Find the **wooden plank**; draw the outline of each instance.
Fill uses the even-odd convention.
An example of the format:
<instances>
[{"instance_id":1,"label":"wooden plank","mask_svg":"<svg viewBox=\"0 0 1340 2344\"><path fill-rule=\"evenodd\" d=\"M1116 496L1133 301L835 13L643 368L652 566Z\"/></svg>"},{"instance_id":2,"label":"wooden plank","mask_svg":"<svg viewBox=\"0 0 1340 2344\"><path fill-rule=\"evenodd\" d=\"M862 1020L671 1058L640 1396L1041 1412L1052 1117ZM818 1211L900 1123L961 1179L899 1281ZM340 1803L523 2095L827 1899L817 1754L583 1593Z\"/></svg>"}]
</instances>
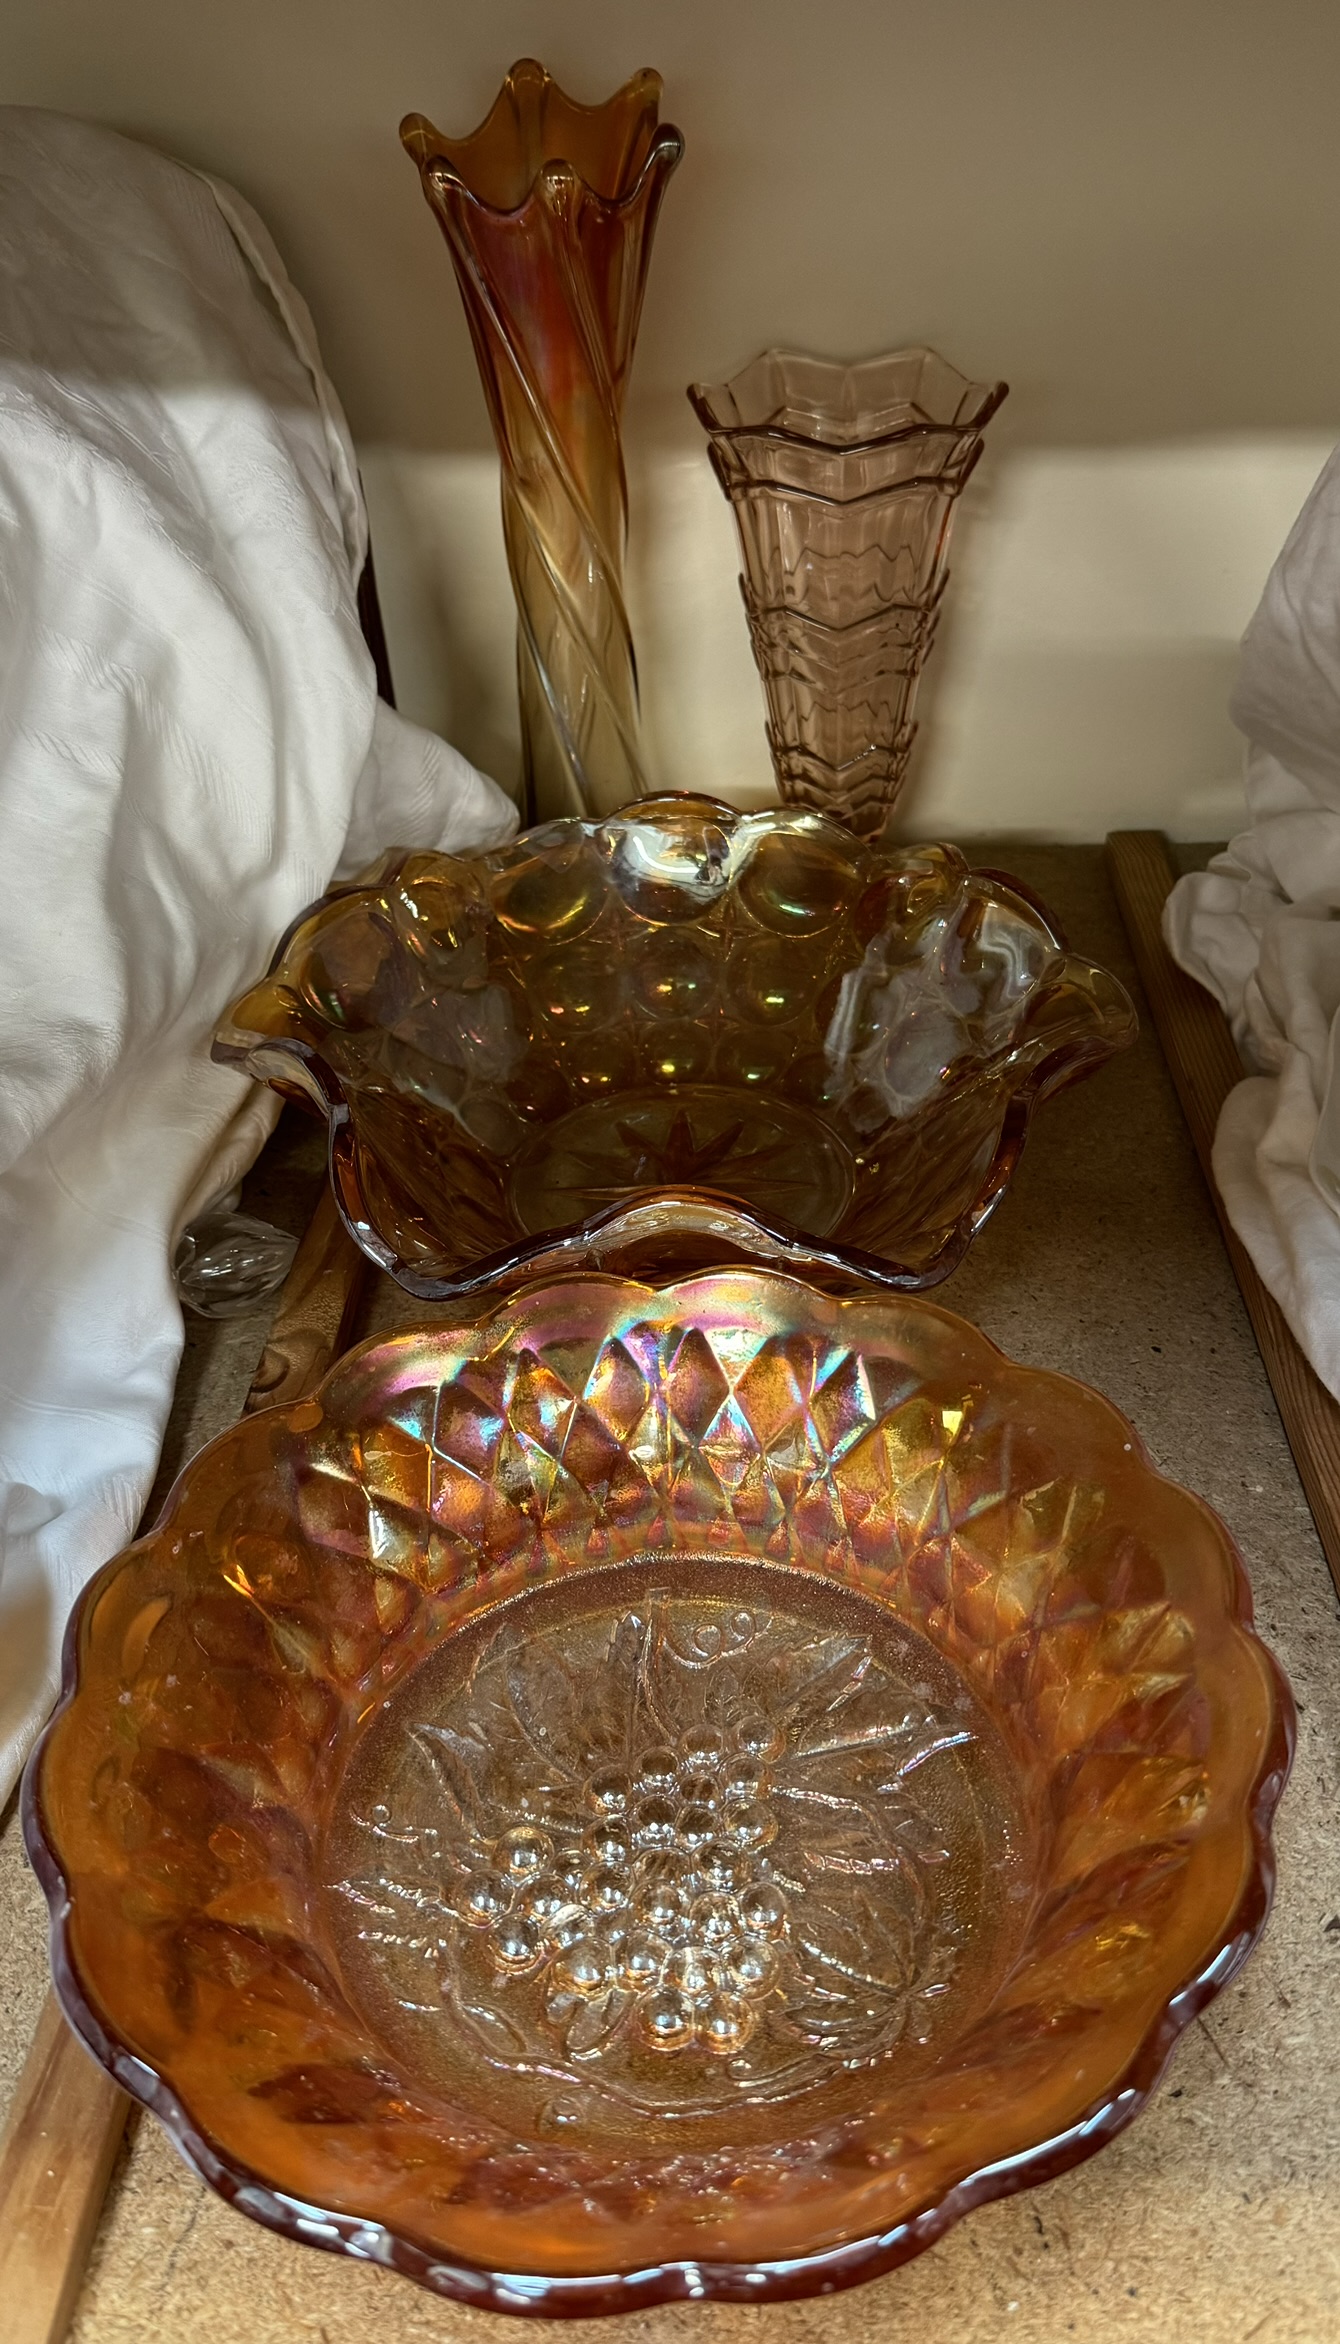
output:
<instances>
[{"instance_id":1,"label":"wooden plank","mask_svg":"<svg viewBox=\"0 0 1340 2344\"><path fill-rule=\"evenodd\" d=\"M315 1384L346 1341L351 1320L370 1265L347 1234L329 1184L323 1191L291 1266L267 1344L257 1368L245 1406L245 1412L299 1398Z\"/></svg>"},{"instance_id":2,"label":"wooden plank","mask_svg":"<svg viewBox=\"0 0 1340 2344\"><path fill-rule=\"evenodd\" d=\"M1141 979L1220 1224L1333 1580L1340 1593L1340 1404L1318 1378L1228 1220L1213 1176L1212 1149L1220 1107L1244 1073L1227 1021L1209 994L1175 964L1162 937L1162 911L1176 876L1161 832L1114 832L1106 840L1110 871Z\"/></svg>"},{"instance_id":3,"label":"wooden plank","mask_svg":"<svg viewBox=\"0 0 1340 2344\"><path fill-rule=\"evenodd\" d=\"M60 2344L72 2316L130 2103L68 2029L53 1990L47 1995L0 2146L0 2321L7 2344ZM295 1399L317 1382L345 1338L369 1266L348 1237L327 1187L303 1238L280 1296L273 1329L246 1403L247 1409Z\"/></svg>"},{"instance_id":4,"label":"wooden plank","mask_svg":"<svg viewBox=\"0 0 1340 2344\"><path fill-rule=\"evenodd\" d=\"M66 2024L53 1991L48 1991L0 2148L0 2299L6 2306L4 2328L10 2344L55 2344L66 2333L122 2134L128 2103L124 2094L78 2043Z\"/></svg>"}]
</instances>

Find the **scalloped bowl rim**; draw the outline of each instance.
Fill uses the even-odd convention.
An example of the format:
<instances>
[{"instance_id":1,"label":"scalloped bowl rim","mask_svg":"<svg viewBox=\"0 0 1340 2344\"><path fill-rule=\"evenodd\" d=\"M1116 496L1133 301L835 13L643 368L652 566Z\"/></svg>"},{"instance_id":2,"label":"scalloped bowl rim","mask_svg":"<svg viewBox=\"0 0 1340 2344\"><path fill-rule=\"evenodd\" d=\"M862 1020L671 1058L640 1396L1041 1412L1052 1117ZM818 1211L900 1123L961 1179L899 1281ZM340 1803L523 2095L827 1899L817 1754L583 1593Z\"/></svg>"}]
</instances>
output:
<instances>
[{"instance_id":1,"label":"scalloped bowl rim","mask_svg":"<svg viewBox=\"0 0 1340 2344\"><path fill-rule=\"evenodd\" d=\"M783 1252L800 1271L818 1270L896 1294L925 1293L951 1276L1011 1186L1054 1060L1048 1058L1008 1096L993 1157L973 1199L958 1216L935 1253L919 1269L806 1231L782 1217L768 1218L731 1192L696 1184L643 1188L583 1219L524 1236L441 1275L405 1261L382 1235L367 1203L346 1086L315 1045L290 1036L223 1037L232 1015L231 1006L216 1027L210 1054L216 1063L245 1071L258 1081L283 1083L283 1074L257 1073L253 1062L269 1054L301 1064L303 1094L313 1107L319 1095L326 1116L328 1176L345 1229L363 1253L405 1291L423 1302L472 1298L500 1280L559 1271L570 1256L602 1265L601 1244L616 1245L624 1216L656 1206L670 1216L683 1206L691 1217L705 1206L736 1224L718 1234L747 1261L766 1264ZM592 835L613 825L653 816L661 808L698 810L725 818L730 828L765 817L780 830L816 831L868 852L879 843L857 839L829 816L810 809L771 807L750 814L705 792L663 791L599 817L559 817L491 848L460 855L433 849L389 849L363 875L338 883L290 919L275 948L261 984L276 979L297 932L328 903L373 890L378 878L409 854L439 853L449 861L474 862L562 824ZM1062 925L1026 884L996 867L968 865L964 872L1016 895L1041 921L1064 958L1088 969L1100 966L1071 951ZM1121 980L1100 969L1126 1000L1131 1028L1122 1038L1091 1043L1093 1057L1062 1078L1062 1085L1130 1045L1138 1029L1134 1006ZM897 851L928 851L937 842L923 842ZM657 1234L674 1235L674 1221Z\"/></svg>"},{"instance_id":2,"label":"scalloped bowl rim","mask_svg":"<svg viewBox=\"0 0 1340 2344\"><path fill-rule=\"evenodd\" d=\"M976 2206L1056 2178L1106 2145L1137 2116L1159 2083L1180 2033L1238 1972L1260 1939L1273 1901L1276 1865L1270 1827L1293 1762L1296 1708L1283 1667L1254 1627L1252 1590L1243 1559L1229 1528L1209 1503L1158 1469L1137 1429L1104 1393L1056 1370L1023 1366L1029 1378L1076 1392L1123 1435L1142 1474L1173 1490L1211 1526L1227 1563L1223 1610L1226 1626L1257 1649L1271 1697L1272 1723L1244 1806L1252 1856L1236 1906L1193 1971L1170 1994L1123 2069L1072 2124L1025 2151L972 2169L935 2199L886 2229L796 2256L746 2263L674 2258L623 2271L555 2275L502 2271L447 2257L419 2238L372 2219L331 2213L274 2188L198 2126L171 2086L123 2042L84 1986L66 1934L71 1905L67 1882L42 1814L41 1775L46 1744L79 1692L78 1646L82 1621L115 1571L169 1528L186 1501L199 1462L237 1433L229 1426L183 1467L150 1531L99 1568L81 1592L65 1631L59 1699L24 1769L21 1797L24 1844L48 1903L52 1976L67 2022L99 2064L162 2123L185 2162L227 2202L281 2235L396 2271L447 2298L522 2317L608 2316L676 2301L765 2302L827 2294L878 2277L921 2253ZM605 1275L572 1273L508 1298L490 1315L368 1338L335 1361L312 1393L264 1414L308 1406L339 1376L381 1349L488 1328L564 1288L606 1286L674 1301L724 1274L792 1288L835 1313L879 1306L879 1296L832 1297L769 1269L703 1273L657 1286ZM1022 1366L971 1322L918 1295L906 1305L968 1337L984 1361Z\"/></svg>"}]
</instances>

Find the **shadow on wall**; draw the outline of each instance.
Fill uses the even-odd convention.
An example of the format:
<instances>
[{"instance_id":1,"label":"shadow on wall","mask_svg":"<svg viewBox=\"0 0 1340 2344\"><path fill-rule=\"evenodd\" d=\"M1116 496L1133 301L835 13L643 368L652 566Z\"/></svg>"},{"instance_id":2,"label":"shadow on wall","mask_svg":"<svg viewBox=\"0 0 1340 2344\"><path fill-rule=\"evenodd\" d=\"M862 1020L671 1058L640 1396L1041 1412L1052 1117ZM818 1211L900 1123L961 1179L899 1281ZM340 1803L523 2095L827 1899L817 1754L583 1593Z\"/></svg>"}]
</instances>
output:
<instances>
[{"instance_id":1,"label":"shadow on wall","mask_svg":"<svg viewBox=\"0 0 1340 2344\"><path fill-rule=\"evenodd\" d=\"M1241 821L1241 744L1225 713L1238 642L1275 556L1330 449L1331 440L1290 435L1107 450L1022 451L983 462L959 511L946 607L919 698L920 738L899 828L905 836L1010 834L1090 841L1114 827L1160 826L1181 839L1227 835ZM360 453L399 703L515 792L519 781L514 612L502 543L495 459L485 454L421 454L379 446ZM768 803L773 793L762 696L746 638L732 517L702 455L632 449L629 595L639 659L648 764L658 786L706 789L743 805Z\"/></svg>"}]
</instances>

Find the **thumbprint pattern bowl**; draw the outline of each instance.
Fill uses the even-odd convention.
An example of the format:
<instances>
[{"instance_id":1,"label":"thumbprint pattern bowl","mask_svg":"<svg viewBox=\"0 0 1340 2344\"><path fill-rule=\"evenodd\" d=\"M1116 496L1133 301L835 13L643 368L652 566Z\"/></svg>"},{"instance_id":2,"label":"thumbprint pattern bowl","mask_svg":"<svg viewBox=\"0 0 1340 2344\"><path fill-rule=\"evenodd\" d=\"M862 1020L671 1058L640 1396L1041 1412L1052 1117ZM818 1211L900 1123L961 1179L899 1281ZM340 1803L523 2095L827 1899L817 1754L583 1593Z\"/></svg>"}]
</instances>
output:
<instances>
[{"instance_id":1,"label":"thumbprint pattern bowl","mask_svg":"<svg viewBox=\"0 0 1340 2344\"><path fill-rule=\"evenodd\" d=\"M978 1332L919 1299L826 1297L776 1273L738 1270L657 1289L611 1278L566 1279L519 1297L482 1323L413 1332L351 1352L312 1399L247 1418L193 1461L156 1529L92 1580L70 1633L63 1700L26 1777L27 1841L52 1906L55 1975L68 2017L99 2060L161 2118L192 2165L245 2212L297 2238L400 2269L447 2295L514 2312L613 2312L676 2296L756 2299L833 2289L914 2255L964 2211L1090 2155L1139 2109L1180 2030L1251 1950L1270 1899L1270 1819L1289 1760L1292 1712L1226 1531L1206 1507L1155 1473L1123 1418L1083 1386L1008 1363Z\"/></svg>"},{"instance_id":2,"label":"thumbprint pattern bowl","mask_svg":"<svg viewBox=\"0 0 1340 2344\"><path fill-rule=\"evenodd\" d=\"M1037 1102L1132 1039L1135 1015L1116 980L1066 950L1052 922L1013 885L968 867L952 847L881 851L815 814L739 814L704 797L650 799L607 821L560 820L478 859L402 853L361 884L336 890L291 930L267 979L236 1003L216 1035L215 1056L311 1100L329 1119L333 1185L349 1227L365 1250L415 1295L441 1300L566 1265L667 1272L736 1257L773 1260L824 1279L917 1289L948 1274L1006 1188Z\"/></svg>"}]
</instances>

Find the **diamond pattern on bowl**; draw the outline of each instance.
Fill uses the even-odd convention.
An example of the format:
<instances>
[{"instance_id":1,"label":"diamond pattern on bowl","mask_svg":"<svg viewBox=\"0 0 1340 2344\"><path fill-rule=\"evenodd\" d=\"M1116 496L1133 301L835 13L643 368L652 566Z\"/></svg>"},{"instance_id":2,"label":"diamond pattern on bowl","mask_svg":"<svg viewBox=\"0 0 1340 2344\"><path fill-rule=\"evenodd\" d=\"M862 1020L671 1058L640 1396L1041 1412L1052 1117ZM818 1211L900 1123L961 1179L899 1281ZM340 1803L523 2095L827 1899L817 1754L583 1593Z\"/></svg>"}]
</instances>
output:
<instances>
[{"instance_id":1,"label":"diamond pattern on bowl","mask_svg":"<svg viewBox=\"0 0 1340 2344\"><path fill-rule=\"evenodd\" d=\"M509 2304L517 2272L550 2309L611 2310L679 2291L690 2267L710 2294L824 2288L903 2259L1008 2177L1041 2178L1097 2146L1141 2104L1176 2032L1249 1951L1269 1902L1269 1822L1291 1748L1288 1690L1254 1634L1243 1570L1214 1515L1152 1470L1125 1420L1083 1386L1007 1362L978 1332L918 1299L831 1300L781 1276L738 1270L659 1290L612 1278L557 1281L472 1324L416 1331L351 1352L311 1400L249 1417L192 1462L158 1528L97 1575L82 1601L62 1704L27 1778L28 1841L53 1903L61 1996L84 2040L162 2117L199 2170L261 2220L348 2246L471 2300ZM632 1854L608 1833L587 1862L588 1821L635 1759L645 1774ZM516 1884L532 1858L545 1883L532 1912ZM723 1791L725 1761L756 1769Z\"/></svg>"}]
</instances>

